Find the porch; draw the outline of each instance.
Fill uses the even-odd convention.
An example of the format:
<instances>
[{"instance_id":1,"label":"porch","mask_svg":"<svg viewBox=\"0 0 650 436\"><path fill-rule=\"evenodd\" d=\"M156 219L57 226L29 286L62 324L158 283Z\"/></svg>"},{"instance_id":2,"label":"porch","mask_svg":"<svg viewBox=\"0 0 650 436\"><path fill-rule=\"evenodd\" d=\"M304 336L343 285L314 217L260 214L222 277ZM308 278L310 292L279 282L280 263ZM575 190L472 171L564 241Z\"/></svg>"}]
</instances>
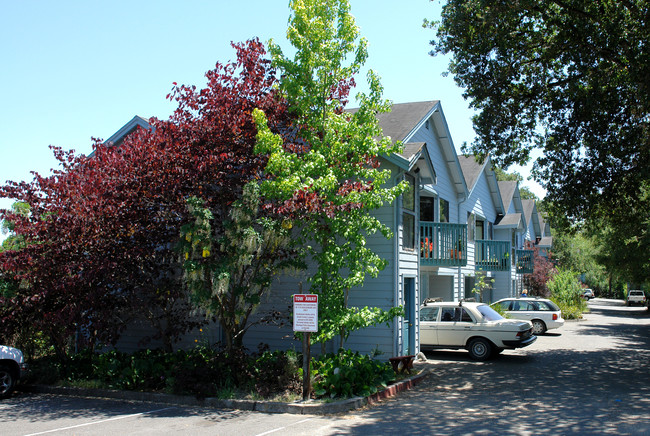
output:
<instances>
[{"instance_id":1,"label":"porch","mask_svg":"<svg viewBox=\"0 0 650 436\"><path fill-rule=\"evenodd\" d=\"M467 266L467 224L461 224L420 221L420 259L421 265L434 266Z\"/></svg>"},{"instance_id":2,"label":"porch","mask_svg":"<svg viewBox=\"0 0 650 436\"><path fill-rule=\"evenodd\" d=\"M511 243L508 241L484 240L475 240L475 269L485 271L508 271L510 268L510 251Z\"/></svg>"},{"instance_id":3,"label":"porch","mask_svg":"<svg viewBox=\"0 0 650 436\"><path fill-rule=\"evenodd\" d=\"M517 249L519 250L515 250L516 260L516 274L532 274L534 269L534 250L521 250Z\"/></svg>"}]
</instances>

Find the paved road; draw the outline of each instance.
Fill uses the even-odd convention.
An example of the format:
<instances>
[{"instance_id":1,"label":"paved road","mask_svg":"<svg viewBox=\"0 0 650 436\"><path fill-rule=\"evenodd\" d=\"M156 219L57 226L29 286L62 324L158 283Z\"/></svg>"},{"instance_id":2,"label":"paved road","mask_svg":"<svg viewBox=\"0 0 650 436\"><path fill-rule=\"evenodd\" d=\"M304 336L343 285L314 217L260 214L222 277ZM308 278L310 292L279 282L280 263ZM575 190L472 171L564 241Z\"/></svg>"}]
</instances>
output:
<instances>
[{"instance_id":1,"label":"paved road","mask_svg":"<svg viewBox=\"0 0 650 436\"><path fill-rule=\"evenodd\" d=\"M537 435L650 434L650 314L642 308L627 308L617 301L595 299L590 304L592 311L580 322L569 322L561 329L540 337L535 344L522 350L506 351L496 360L481 363L471 361L463 351L429 353L426 366L433 373L414 389L381 404L339 416L319 416L276 414L236 411L220 411L124 401L69 398L51 395L19 394L0 403L0 434L107 435L137 434L148 435L179 434L206 435L371 435L454 434L470 435L493 434Z\"/></svg>"}]
</instances>

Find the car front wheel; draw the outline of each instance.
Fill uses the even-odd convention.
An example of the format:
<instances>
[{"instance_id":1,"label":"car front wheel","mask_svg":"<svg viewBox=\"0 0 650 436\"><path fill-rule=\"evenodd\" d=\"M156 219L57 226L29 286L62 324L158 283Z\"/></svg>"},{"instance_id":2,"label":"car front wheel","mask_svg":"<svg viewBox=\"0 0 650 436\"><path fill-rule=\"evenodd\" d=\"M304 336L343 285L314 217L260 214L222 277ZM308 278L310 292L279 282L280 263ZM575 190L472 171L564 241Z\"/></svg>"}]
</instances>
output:
<instances>
[{"instance_id":1,"label":"car front wheel","mask_svg":"<svg viewBox=\"0 0 650 436\"><path fill-rule=\"evenodd\" d=\"M492 351L492 346L489 341L483 338L474 338L468 345L468 349L470 356L473 360L480 361L484 361L488 359L491 355Z\"/></svg>"},{"instance_id":2,"label":"car front wheel","mask_svg":"<svg viewBox=\"0 0 650 436\"><path fill-rule=\"evenodd\" d=\"M5 365L0 365L0 398L5 398L9 396L12 392L14 388L15 384L15 379L10 369Z\"/></svg>"}]
</instances>

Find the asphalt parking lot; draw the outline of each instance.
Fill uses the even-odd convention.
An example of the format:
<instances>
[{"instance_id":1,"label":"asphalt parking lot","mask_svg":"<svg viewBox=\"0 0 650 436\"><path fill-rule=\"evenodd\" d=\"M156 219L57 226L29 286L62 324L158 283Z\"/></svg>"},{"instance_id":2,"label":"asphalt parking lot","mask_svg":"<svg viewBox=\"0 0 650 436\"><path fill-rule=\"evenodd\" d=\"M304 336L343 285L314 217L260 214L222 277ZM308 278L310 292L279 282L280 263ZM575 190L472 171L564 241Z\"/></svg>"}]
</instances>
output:
<instances>
[{"instance_id":1,"label":"asphalt parking lot","mask_svg":"<svg viewBox=\"0 0 650 436\"><path fill-rule=\"evenodd\" d=\"M431 373L415 388L379 404L343 414L325 416L278 414L167 405L154 403L64 397L55 395L18 393L13 397L0 403L0 434L29 435L46 434L77 435L136 434L148 435L173 434L212 435L360 435L451 434L473 435L494 434L539 435L650 434L650 315L644 308L627 308L619 301L595 299L590 302L591 311L582 321L569 321L559 330L552 330L529 347L517 350L507 350L495 360L480 363L470 360L466 351L442 351L427 353L428 361L420 365Z\"/></svg>"}]
</instances>

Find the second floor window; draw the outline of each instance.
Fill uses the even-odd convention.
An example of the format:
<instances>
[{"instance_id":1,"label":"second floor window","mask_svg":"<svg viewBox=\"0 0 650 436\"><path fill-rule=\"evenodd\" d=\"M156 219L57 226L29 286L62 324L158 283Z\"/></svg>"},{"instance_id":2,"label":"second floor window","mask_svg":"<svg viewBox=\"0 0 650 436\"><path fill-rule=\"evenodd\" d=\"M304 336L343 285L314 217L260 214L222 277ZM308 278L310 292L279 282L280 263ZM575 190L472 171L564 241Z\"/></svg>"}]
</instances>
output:
<instances>
[{"instance_id":1,"label":"second floor window","mask_svg":"<svg viewBox=\"0 0 650 436\"><path fill-rule=\"evenodd\" d=\"M408 189L402 194L402 221L403 231L402 235L403 241L403 248L409 250L415 250L415 236L416 232L415 225L416 222L415 217L415 202L416 198L415 185L415 179L413 176L406 174L404 178L408 185Z\"/></svg>"},{"instance_id":2,"label":"second floor window","mask_svg":"<svg viewBox=\"0 0 650 436\"><path fill-rule=\"evenodd\" d=\"M450 222L449 207L449 203L448 201L441 198L440 199L440 203L439 212L440 210L439 222L449 223Z\"/></svg>"},{"instance_id":3,"label":"second floor window","mask_svg":"<svg viewBox=\"0 0 650 436\"><path fill-rule=\"evenodd\" d=\"M485 221L477 218L476 220L475 229L475 236L476 240L482 240L486 239L485 234Z\"/></svg>"},{"instance_id":4,"label":"second floor window","mask_svg":"<svg viewBox=\"0 0 650 436\"><path fill-rule=\"evenodd\" d=\"M423 195L420 199L420 221L433 222L434 220L434 206L435 202L433 197L423 197Z\"/></svg>"}]
</instances>

